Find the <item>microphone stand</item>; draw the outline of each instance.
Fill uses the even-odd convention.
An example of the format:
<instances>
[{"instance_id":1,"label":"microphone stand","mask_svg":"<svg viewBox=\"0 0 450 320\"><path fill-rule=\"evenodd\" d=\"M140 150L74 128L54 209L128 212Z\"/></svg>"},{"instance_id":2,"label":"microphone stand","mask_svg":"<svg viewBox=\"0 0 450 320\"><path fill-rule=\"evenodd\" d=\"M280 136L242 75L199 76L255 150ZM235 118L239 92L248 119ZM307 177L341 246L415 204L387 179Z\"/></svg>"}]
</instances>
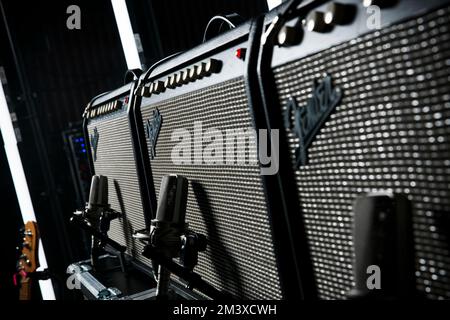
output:
<instances>
[{"instance_id":1,"label":"microphone stand","mask_svg":"<svg viewBox=\"0 0 450 320\"><path fill-rule=\"evenodd\" d=\"M71 220L77 223L85 229L89 230L92 236L91 247L91 263L93 268L97 267L101 249L104 248L106 239L110 240L107 236L110 226L110 222L120 216L120 213L110 208L108 201L108 181L106 176L96 175L92 177L89 200L84 209L74 212L73 216ZM120 247L118 256L119 258L122 271L125 271L123 250ZM115 248L117 243L110 246Z\"/></svg>"},{"instance_id":2,"label":"microphone stand","mask_svg":"<svg viewBox=\"0 0 450 320\"><path fill-rule=\"evenodd\" d=\"M188 225L185 221L185 217L188 191L188 182L186 178L176 175L169 175L163 177L160 190L156 218L152 220L150 230L143 230L135 232L134 237L138 239L146 245L142 254L146 257L152 260L154 267L154 273L157 274L157 282L156 299L167 299L171 272L187 282L187 287L192 290L195 287L214 299L224 299L229 297L201 279L200 275L193 272L193 269L198 261L198 252L206 250L207 241L205 236L194 232L188 229ZM181 265L174 262L172 258L180 258Z\"/></svg>"}]
</instances>

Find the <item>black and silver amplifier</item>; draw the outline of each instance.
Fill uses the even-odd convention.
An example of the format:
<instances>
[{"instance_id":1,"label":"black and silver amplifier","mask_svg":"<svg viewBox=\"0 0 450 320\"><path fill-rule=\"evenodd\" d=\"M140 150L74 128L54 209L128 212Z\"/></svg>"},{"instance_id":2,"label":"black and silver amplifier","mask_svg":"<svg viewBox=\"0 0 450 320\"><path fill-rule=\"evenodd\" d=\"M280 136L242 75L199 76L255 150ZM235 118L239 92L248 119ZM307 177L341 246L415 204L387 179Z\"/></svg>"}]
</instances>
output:
<instances>
[{"instance_id":1,"label":"black and silver amplifier","mask_svg":"<svg viewBox=\"0 0 450 320\"><path fill-rule=\"evenodd\" d=\"M88 153L92 175L101 175L107 177L108 185L109 202L112 209L121 213L117 219L112 220L108 234L111 239L126 247L129 255L135 257L139 257L143 249L143 245L132 237L134 230L146 228L146 218L151 216L149 201L149 197L146 191L145 181L140 173L140 157L136 156L135 149L136 138L133 120L129 112L133 97L132 92L135 84L131 83L113 91L99 96L93 99L84 112L84 127L86 140L89 144Z\"/></svg>"},{"instance_id":2,"label":"black and silver amplifier","mask_svg":"<svg viewBox=\"0 0 450 320\"><path fill-rule=\"evenodd\" d=\"M378 236L370 227L380 227L387 211L380 212L379 220L366 221L366 232L360 232L360 216L370 212L358 212L369 204L379 209L370 194L381 192L404 197L411 202L414 258L412 262L415 287L421 295L435 299L450 299L450 263L449 230L450 200L450 7L448 1L363 1L342 0L336 1L310 1L300 9L293 10L291 17L265 34L266 43L262 48L258 64L260 83L264 97L266 113L270 128L280 128L280 176L291 215L299 215L303 218L319 299L344 299L355 285L354 270L356 248L371 242L368 235ZM408 221L400 221L404 228ZM367 196L369 200L356 200ZM409 248L399 248L400 253Z\"/></svg>"},{"instance_id":3,"label":"black and silver amplifier","mask_svg":"<svg viewBox=\"0 0 450 320\"><path fill-rule=\"evenodd\" d=\"M135 101L134 109L149 188L157 199L162 178L170 174L176 174L186 177L189 182L186 218L190 228L205 235L208 242L206 252L201 252L195 271L206 281L218 289L238 298L253 299L280 299L290 294L300 297L300 292L296 268L291 251L292 243L278 241L277 232L286 234L286 230L274 227L273 221L284 219L283 207L275 205L274 196L269 190L256 155L256 140L258 134L252 102L252 88L256 73L256 60L263 20L246 23L191 50L152 68L141 77L136 93L139 97Z\"/></svg>"},{"instance_id":4,"label":"black and silver amplifier","mask_svg":"<svg viewBox=\"0 0 450 320\"><path fill-rule=\"evenodd\" d=\"M393 279L411 265L414 290L422 296L437 299L450 299L450 190L450 91L448 84L450 77L450 9L448 1L374 1L342 0L335 2L319 0L288 2L265 16L246 23L191 50L164 60L150 68L137 82L94 99L85 112L85 133L90 145L90 157L93 173L108 177L111 208L124 214L111 222L110 237L126 247L130 255L150 267L150 261L141 255L143 246L131 237L134 231L148 228L155 214L162 178L171 174L186 177L189 183L185 219L192 230L207 237L207 250L199 254L195 271L210 285L237 298L254 299L306 298L339 299L361 295L364 290L365 263L380 264L383 279ZM411 244L407 233L411 228Z\"/></svg>"}]
</instances>

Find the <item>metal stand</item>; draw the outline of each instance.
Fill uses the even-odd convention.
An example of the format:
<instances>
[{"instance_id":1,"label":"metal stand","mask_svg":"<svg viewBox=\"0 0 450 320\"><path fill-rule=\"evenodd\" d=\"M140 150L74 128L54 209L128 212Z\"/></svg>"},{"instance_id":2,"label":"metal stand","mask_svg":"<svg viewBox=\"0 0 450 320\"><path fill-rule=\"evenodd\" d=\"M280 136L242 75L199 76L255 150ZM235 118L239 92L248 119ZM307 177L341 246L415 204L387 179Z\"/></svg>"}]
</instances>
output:
<instances>
[{"instance_id":1,"label":"metal stand","mask_svg":"<svg viewBox=\"0 0 450 320\"><path fill-rule=\"evenodd\" d=\"M108 201L108 180L106 176L93 175L92 179L89 197L89 200L84 209L74 212L72 220L76 222L84 222L79 225L84 227L89 226L89 230L92 234L91 245L91 263L94 268L98 263L98 258L101 253L101 249L105 247L104 239L108 239L107 234L110 228L110 222L120 216L120 213L110 208ZM121 247L117 256L118 256L121 262L122 271L125 271L125 266L123 258L123 251Z\"/></svg>"}]
</instances>

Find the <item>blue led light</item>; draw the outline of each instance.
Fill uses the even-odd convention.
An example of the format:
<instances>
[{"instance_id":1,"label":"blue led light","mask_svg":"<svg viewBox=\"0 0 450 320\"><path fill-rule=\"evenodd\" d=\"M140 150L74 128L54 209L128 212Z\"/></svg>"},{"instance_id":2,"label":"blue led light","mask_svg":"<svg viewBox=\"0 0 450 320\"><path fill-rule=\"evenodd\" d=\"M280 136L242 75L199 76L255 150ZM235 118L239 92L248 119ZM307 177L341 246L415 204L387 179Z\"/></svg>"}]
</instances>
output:
<instances>
[{"instance_id":1,"label":"blue led light","mask_svg":"<svg viewBox=\"0 0 450 320\"><path fill-rule=\"evenodd\" d=\"M82 146L80 147L83 147L84 149L85 145L84 143L80 145Z\"/></svg>"},{"instance_id":2,"label":"blue led light","mask_svg":"<svg viewBox=\"0 0 450 320\"><path fill-rule=\"evenodd\" d=\"M86 149L82 149L82 152L85 153L86 153Z\"/></svg>"}]
</instances>

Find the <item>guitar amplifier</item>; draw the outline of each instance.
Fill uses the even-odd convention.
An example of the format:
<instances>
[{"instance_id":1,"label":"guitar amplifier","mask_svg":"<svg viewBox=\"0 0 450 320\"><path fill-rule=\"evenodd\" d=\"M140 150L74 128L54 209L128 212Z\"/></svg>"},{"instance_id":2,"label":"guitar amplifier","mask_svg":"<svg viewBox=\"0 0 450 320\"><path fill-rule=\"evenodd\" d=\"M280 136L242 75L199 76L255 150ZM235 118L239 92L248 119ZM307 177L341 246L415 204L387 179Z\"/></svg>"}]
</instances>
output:
<instances>
[{"instance_id":1,"label":"guitar amplifier","mask_svg":"<svg viewBox=\"0 0 450 320\"><path fill-rule=\"evenodd\" d=\"M86 109L83 115L84 119L83 126L86 140L88 144L88 157L92 174L102 175L108 177L108 195L111 208L121 213L119 218L112 220L108 234L109 237L127 248L127 254L133 257L142 259L141 254L144 246L132 237L134 231L147 227L146 217L151 217L149 199L145 182L141 174L140 157L136 155L135 150L136 136L134 128L134 118L130 116L129 108L133 100L132 90L134 87L134 82L110 92L100 95L93 99Z\"/></svg>"},{"instance_id":2,"label":"guitar amplifier","mask_svg":"<svg viewBox=\"0 0 450 320\"><path fill-rule=\"evenodd\" d=\"M296 277L283 281L282 276L290 276L283 268L292 270L294 265L283 260L293 259L291 254L281 255L282 250L289 251L289 244L278 243L276 235L279 230L272 225L276 215L282 216L281 208L275 209L258 161L250 161L255 158L256 138L253 130L259 129L255 124L250 85L251 56L255 54L252 50L258 48L262 22L253 21L241 25L230 31L154 67L145 75L141 76L135 102L135 113L149 189L153 195L152 204L158 198L161 181L165 175L178 174L187 178L189 182L186 218L190 229L205 235L208 240L206 252L199 253L199 261L194 270L206 281L218 289L238 298L251 299L280 299L286 297L290 289L296 286Z\"/></svg>"},{"instance_id":3,"label":"guitar amplifier","mask_svg":"<svg viewBox=\"0 0 450 320\"><path fill-rule=\"evenodd\" d=\"M261 87L264 93L267 118L271 128L280 128L280 169L285 158L288 169L280 174L286 191L298 206L292 208L291 214L301 216L305 224L307 241L319 299L343 299L354 285L353 265L355 256L354 221L353 205L358 197L373 192L389 192L406 196L412 204L412 223L415 257L415 287L422 295L434 299L450 299L449 214L450 210L450 9L448 1L363 1L341 0L337 2L314 1L317 5L309 3L293 18L288 19L275 38L278 43L260 56L258 67Z\"/></svg>"}]
</instances>

